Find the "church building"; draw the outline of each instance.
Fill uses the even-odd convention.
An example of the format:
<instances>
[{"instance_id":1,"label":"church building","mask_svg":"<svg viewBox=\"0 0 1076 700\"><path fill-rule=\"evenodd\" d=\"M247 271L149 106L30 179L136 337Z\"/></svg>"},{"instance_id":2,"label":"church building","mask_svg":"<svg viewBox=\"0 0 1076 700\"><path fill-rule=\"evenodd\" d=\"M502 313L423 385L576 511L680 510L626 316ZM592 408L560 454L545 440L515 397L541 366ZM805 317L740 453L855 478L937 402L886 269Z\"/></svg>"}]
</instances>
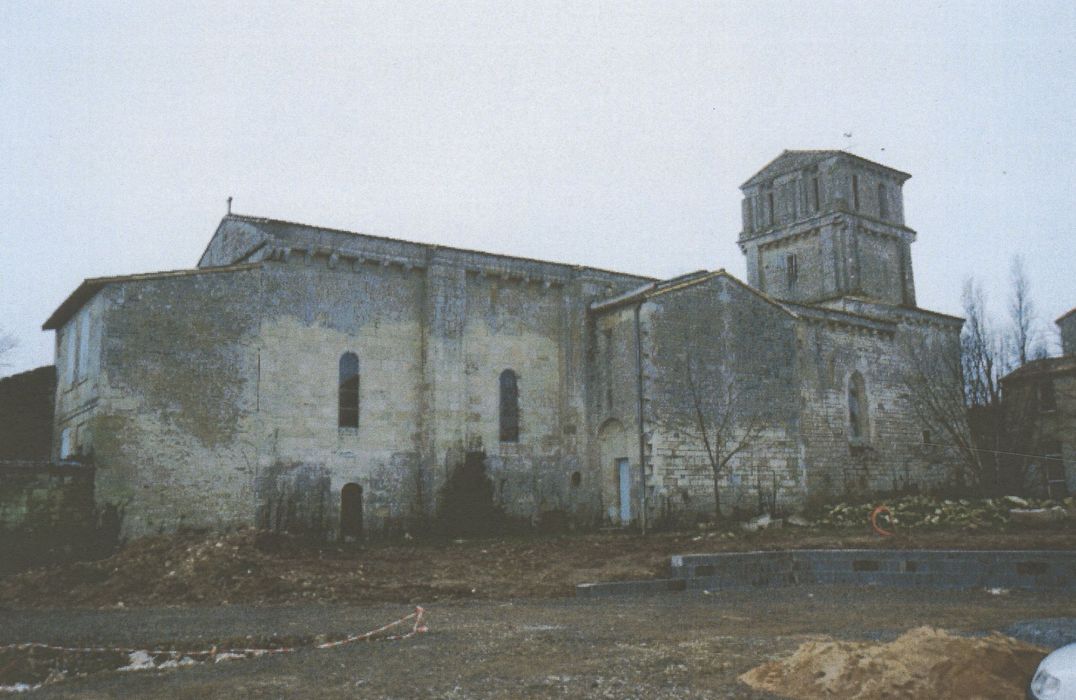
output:
<instances>
[{"instance_id":1,"label":"church building","mask_svg":"<svg viewBox=\"0 0 1076 700\"><path fill-rule=\"evenodd\" d=\"M910 404L906 377L909 349L953 352L962 320L916 307L911 249L916 233L905 225L902 188L909 175L842 151L786 151L743 184L743 217L738 243L747 261L746 282L718 269L662 280L592 268L406 241L251 216L225 215L194 269L86 279L43 325L56 332L57 383L53 458L93 462L97 503L119 510L127 537L188 527L281 526L341 537L433 527L462 490L472 489L505 519L530 525L658 527L732 513L793 512L813 503L853 495L938 485L950 477L944 453Z\"/></svg>"}]
</instances>

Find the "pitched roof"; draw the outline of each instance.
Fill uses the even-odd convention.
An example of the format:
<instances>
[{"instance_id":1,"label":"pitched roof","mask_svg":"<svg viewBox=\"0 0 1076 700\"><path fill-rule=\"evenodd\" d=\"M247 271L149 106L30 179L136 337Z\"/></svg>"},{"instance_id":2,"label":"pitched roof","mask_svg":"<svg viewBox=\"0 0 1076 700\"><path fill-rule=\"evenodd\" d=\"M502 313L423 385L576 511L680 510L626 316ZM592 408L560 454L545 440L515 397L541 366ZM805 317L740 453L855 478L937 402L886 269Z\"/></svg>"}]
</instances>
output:
<instances>
[{"instance_id":1,"label":"pitched roof","mask_svg":"<svg viewBox=\"0 0 1076 700\"><path fill-rule=\"evenodd\" d=\"M1074 307L1056 319L1054 323L1059 323L1063 321L1076 312L1076 307Z\"/></svg>"},{"instance_id":2,"label":"pitched roof","mask_svg":"<svg viewBox=\"0 0 1076 700\"><path fill-rule=\"evenodd\" d=\"M91 278L85 280L68 296L45 322L42 327L43 330L54 330L59 328L76 312L99 291L109 284L126 282L165 279L197 275L233 272L258 268L261 263L247 263L222 267L163 271L128 275Z\"/></svg>"},{"instance_id":3,"label":"pitched roof","mask_svg":"<svg viewBox=\"0 0 1076 700\"><path fill-rule=\"evenodd\" d=\"M740 186L743 189L767 181L784 174L804 169L825 160L836 157L843 157L897 175L902 182L912 176L907 173L853 154L839 150L785 150Z\"/></svg>"},{"instance_id":4,"label":"pitched roof","mask_svg":"<svg viewBox=\"0 0 1076 700\"><path fill-rule=\"evenodd\" d=\"M1049 375L1076 372L1076 355L1065 355L1067 356L1045 358L1029 362L1011 372L999 381L1006 382L1013 380L1022 380Z\"/></svg>"},{"instance_id":5,"label":"pitched roof","mask_svg":"<svg viewBox=\"0 0 1076 700\"><path fill-rule=\"evenodd\" d=\"M833 308L812 304L803 304L787 301L780 301L781 304L798 317L811 321L820 321L864 328L891 333L896 330L897 324L891 320L837 308Z\"/></svg>"},{"instance_id":6,"label":"pitched roof","mask_svg":"<svg viewBox=\"0 0 1076 700\"><path fill-rule=\"evenodd\" d=\"M433 249L486 259L492 261L503 261L509 263L530 263L554 266L558 268L577 270L639 280L654 280L652 277L602 268L478 250L432 243L426 243L391 237L269 218L238 214L228 214L222 220L217 230L231 221L240 222L253 226L261 233L272 239L273 244L299 246L334 247L334 241L349 240L361 241L364 245L368 244L409 249L417 253Z\"/></svg>"},{"instance_id":7,"label":"pitched roof","mask_svg":"<svg viewBox=\"0 0 1076 700\"><path fill-rule=\"evenodd\" d=\"M713 271L701 270L665 280L652 282L627 292L604 300L600 299L590 303L588 309L592 312L602 312L629 304L643 302L655 297L698 285L719 277L724 278L738 285L743 289L791 316L796 316L788 307L763 292L748 285L723 269Z\"/></svg>"},{"instance_id":8,"label":"pitched roof","mask_svg":"<svg viewBox=\"0 0 1076 700\"><path fill-rule=\"evenodd\" d=\"M581 271L591 275L643 281L653 279L645 276L619 272L593 267L555 262L412 241L268 218L229 213L221 221L214 236L227 224L238 222L252 226L275 244L313 249L332 247L332 242L342 240L336 236L344 236L370 243L416 251L437 249L497 262L538 264L566 270ZM43 325L44 330L56 330L101 289L111 283L135 281L201 274L239 271L259 267L260 262L237 262L219 266L87 279L63 301ZM206 256L208 246L200 259L200 265ZM259 246L265 246L264 240Z\"/></svg>"},{"instance_id":9,"label":"pitched roof","mask_svg":"<svg viewBox=\"0 0 1076 700\"><path fill-rule=\"evenodd\" d=\"M871 307L879 307L883 309L882 314L889 314L901 316L928 316L953 325L962 325L966 319L962 317L925 309L915 306L909 306L901 304L894 304L850 294L843 294L838 296L811 302L809 306L825 309L831 309L849 313L854 313L875 319ZM851 302L861 304L866 310L852 312L843 306L830 306L844 302Z\"/></svg>"}]
</instances>

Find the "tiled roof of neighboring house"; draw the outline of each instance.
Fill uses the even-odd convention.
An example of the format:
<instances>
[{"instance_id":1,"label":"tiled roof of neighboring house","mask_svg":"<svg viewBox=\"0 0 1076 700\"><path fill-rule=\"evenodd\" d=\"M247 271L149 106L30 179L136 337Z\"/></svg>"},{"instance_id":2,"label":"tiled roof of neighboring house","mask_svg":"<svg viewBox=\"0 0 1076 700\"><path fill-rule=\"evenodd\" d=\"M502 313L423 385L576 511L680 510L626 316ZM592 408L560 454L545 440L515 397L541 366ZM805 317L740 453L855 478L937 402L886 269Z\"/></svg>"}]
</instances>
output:
<instances>
[{"instance_id":1,"label":"tiled roof of neighboring house","mask_svg":"<svg viewBox=\"0 0 1076 700\"><path fill-rule=\"evenodd\" d=\"M1075 313L1076 313L1076 307L1074 307L1056 319L1055 323L1059 323Z\"/></svg>"},{"instance_id":2,"label":"tiled roof of neighboring house","mask_svg":"<svg viewBox=\"0 0 1076 700\"><path fill-rule=\"evenodd\" d=\"M1076 372L1076 355L1066 355L1068 356L1046 358L1029 362L1013 371L1001 379L1002 382L1029 380L1035 378L1048 375Z\"/></svg>"},{"instance_id":3,"label":"tiled roof of neighboring house","mask_svg":"<svg viewBox=\"0 0 1076 700\"><path fill-rule=\"evenodd\" d=\"M901 171L841 150L785 150L778 156L740 186L743 188L764 182L786 173L804 169L829 158L842 157L898 175L901 180L907 180L911 175Z\"/></svg>"}]
</instances>

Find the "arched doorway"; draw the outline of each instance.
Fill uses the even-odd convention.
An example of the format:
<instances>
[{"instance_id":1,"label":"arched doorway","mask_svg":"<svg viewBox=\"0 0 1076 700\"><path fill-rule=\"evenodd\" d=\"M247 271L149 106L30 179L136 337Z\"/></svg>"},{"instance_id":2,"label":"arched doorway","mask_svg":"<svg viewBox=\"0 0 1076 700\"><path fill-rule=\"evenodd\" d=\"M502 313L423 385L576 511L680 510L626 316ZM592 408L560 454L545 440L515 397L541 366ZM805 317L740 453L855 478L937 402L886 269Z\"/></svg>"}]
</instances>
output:
<instances>
[{"instance_id":1,"label":"arched doorway","mask_svg":"<svg viewBox=\"0 0 1076 700\"><path fill-rule=\"evenodd\" d=\"M638 492L633 483L630 457L632 453L633 443L631 435L617 419L611 419L604 422L598 432L598 439L602 495L607 521L627 527L637 516L633 502Z\"/></svg>"},{"instance_id":2,"label":"arched doorway","mask_svg":"<svg viewBox=\"0 0 1076 700\"><path fill-rule=\"evenodd\" d=\"M341 511L340 534L343 539L362 537L363 525L363 490L361 486L355 483L349 483L344 485L341 491Z\"/></svg>"}]
</instances>

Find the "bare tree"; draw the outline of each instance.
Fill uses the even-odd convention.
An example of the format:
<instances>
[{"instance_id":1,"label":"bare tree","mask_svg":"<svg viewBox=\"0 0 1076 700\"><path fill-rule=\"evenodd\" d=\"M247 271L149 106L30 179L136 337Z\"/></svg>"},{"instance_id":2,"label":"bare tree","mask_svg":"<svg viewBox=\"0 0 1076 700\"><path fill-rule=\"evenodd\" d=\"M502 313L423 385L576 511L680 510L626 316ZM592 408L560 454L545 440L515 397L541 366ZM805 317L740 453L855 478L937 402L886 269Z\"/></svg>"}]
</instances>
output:
<instances>
[{"instance_id":1,"label":"bare tree","mask_svg":"<svg viewBox=\"0 0 1076 700\"><path fill-rule=\"evenodd\" d=\"M1015 396L1004 401L1000 379L1018 362L1029 357L1029 346L1018 353L1006 352L1004 333L996 329L987 316L985 296L980 287L969 281L965 287L964 301L966 320L961 339L969 427L977 455L975 476L980 490L990 495L1023 490L1027 465L1023 456L1031 452L1034 443L1037 423L1033 407L1024 396ZM1010 308L1012 323L1009 335L1012 342L1031 338L1031 330L1025 336L1016 325L1017 300L1021 299L1019 320L1031 329L1032 310L1021 262L1013 262L1013 303Z\"/></svg>"},{"instance_id":2,"label":"bare tree","mask_svg":"<svg viewBox=\"0 0 1076 700\"><path fill-rule=\"evenodd\" d=\"M714 513L716 520L722 520L720 483L726 474L731 460L750 446L762 433L764 425L760 415L744 410L745 401L734 380L723 378L717 369L705 374L689 357L686 362L686 380L692 403L697 433L695 437L703 443L713 479Z\"/></svg>"},{"instance_id":3,"label":"bare tree","mask_svg":"<svg viewBox=\"0 0 1076 700\"><path fill-rule=\"evenodd\" d=\"M5 367L11 364L7 361L7 357L18 345L18 340L12 335L6 332L0 331L0 367Z\"/></svg>"},{"instance_id":4,"label":"bare tree","mask_svg":"<svg viewBox=\"0 0 1076 700\"><path fill-rule=\"evenodd\" d=\"M976 479L976 475L981 472L980 455L975 443L968 417L968 408L965 402L965 373L962 366L964 358L959 339L945 339L932 343L922 337L903 348L906 371L904 379L911 408L924 428L938 435L938 445L945 445L953 451L953 483L960 489Z\"/></svg>"},{"instance_id":5,"label":"bare tree","mask_svg":"<svg viewBox=\"0 0 1076 700\"><path fill-rule=\"evenodd\" d=\"M960 338L962 367L967 406L972 408L997 404L1000 400L1000 389L998 380L1003 372L1003 342L990 320L986 308L986 299L981 287L969 278L965 282L962 298L964 309L965 321Z\"/></svg>"},{"instance_id":6,"label":"bare tree","mask_svg":"<svg viewBox=\"0 0 1076 700\"><path fill-rule=\"evenodd\" d=\"M1010 493L1024 489L1027 469L1026 455L1033 451L1037 431L1034 405L1023 395L1003 398L1000 380L1007 364L1005 342L988 317L985 296L979 286L970 280L965 283L963 296L965 320L957 348L955 341L923 338L905 348L906 383L910 405L925 428L940 433L944 446L954 451L954 484L959 487L971 486L986 494Z\"/></svg>"},{"instance_id":7,"label":"bare tree","mask_svg":"<svg viewBox=\"0 0 1076 700\"><path fill-rule=\"evenodd\" d=\"M1039 341L1038 325L1030 290L1030 282L1026 273L1023 256L1017 255L1012 258L1010 269L1010 280L1011 286L1008 310L1009 322L1008 342L1010 347L1007 370L1015 369L1026 364L1038 354L1043 354L1042 345Z\"/></svg>"}]
</instances>

